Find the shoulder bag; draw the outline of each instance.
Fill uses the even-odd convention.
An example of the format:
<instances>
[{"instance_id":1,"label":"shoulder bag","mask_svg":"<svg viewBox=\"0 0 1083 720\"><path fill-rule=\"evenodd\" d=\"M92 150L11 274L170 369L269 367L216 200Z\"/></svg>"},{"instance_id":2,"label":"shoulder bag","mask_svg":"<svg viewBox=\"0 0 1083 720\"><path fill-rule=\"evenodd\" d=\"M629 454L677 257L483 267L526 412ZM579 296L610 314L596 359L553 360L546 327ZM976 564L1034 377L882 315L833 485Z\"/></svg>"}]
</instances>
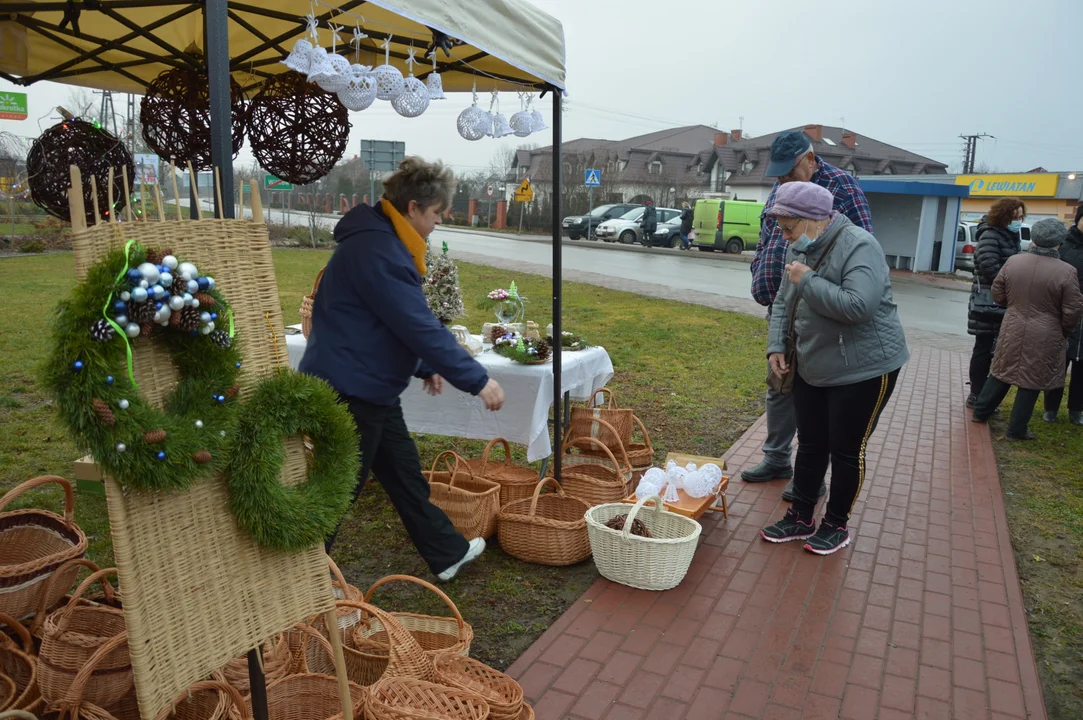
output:
<instances>
[{"instance_id":1,"label":"shoulder bag","mask_svg":"<svg viewBox=\"0 0 1083 720\"><path fill-rule=\"evenodd\" d=\"M975 273L976 288L971 293L968 306L969 313L973 315L992 318L1002 318L1006 311L1005 308L997 304L993 298L990 285L983 286L981 282L981 278L979 274Z\"/></svg>"}]
</instances>

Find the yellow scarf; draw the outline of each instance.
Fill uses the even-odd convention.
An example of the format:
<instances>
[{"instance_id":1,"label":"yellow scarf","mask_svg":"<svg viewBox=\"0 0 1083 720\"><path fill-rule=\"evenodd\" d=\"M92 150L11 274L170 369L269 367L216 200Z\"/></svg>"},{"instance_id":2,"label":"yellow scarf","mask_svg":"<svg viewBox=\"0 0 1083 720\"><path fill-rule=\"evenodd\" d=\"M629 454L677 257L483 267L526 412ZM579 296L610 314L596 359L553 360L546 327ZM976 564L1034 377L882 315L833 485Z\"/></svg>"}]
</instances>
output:
<instances>
[{"instance_id":1,"label":"yellow scarf","mask_svg":"<svg viewBox=\"0 0 1083 720\"><path fill-rule=\"evenodd\" d=\"M421 276L425 276L427 272L427 267L425 263L425 257L427 246L425 241L420 235L398 210L385 198L381 198L381 207L384 213L391 221L395 232L397 236L410 252L414 260L415 266Z\"/></svg>"}]
</instances>

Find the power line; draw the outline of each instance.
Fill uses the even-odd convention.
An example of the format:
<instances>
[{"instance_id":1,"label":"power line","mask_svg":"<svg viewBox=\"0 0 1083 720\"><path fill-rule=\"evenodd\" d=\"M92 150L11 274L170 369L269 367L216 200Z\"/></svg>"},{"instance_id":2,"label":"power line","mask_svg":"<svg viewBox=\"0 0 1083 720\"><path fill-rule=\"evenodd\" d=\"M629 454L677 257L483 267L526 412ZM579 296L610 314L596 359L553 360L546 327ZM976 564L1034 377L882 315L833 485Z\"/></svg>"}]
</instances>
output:
<instances>
[{"instance_id":1,"label":"power line","mask_svg":"<svg viewBox=\"0 0 1083 720\"><path fill-rule=\"evenodd\" d=\"M996 139L995 137L985 133L980 134L966 135L958 136L966 141L964 152L963 171L964 174L969 174L974 172L976 153L976 146L979 139L989 138Z\"/></svg>"}]
</instances>

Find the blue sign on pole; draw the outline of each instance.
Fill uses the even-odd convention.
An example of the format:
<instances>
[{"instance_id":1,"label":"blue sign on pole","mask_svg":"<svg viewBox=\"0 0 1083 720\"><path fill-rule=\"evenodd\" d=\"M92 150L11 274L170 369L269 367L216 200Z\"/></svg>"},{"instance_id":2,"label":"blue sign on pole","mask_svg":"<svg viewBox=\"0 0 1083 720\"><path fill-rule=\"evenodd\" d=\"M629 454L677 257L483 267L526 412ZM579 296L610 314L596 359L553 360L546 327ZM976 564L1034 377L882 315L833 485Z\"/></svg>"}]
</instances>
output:
<instances>
[{"instance_id":1,"label":"blue sign on pole","mask_svg":"<svg viewBox=\"0 0 1083 720\"><path fill-rule=\"evenodd\" d=\"M598 187L601 183L600 179L601 175L600 171L596 169L585 169L585 187Z\"/></svg>"}]
</instances>

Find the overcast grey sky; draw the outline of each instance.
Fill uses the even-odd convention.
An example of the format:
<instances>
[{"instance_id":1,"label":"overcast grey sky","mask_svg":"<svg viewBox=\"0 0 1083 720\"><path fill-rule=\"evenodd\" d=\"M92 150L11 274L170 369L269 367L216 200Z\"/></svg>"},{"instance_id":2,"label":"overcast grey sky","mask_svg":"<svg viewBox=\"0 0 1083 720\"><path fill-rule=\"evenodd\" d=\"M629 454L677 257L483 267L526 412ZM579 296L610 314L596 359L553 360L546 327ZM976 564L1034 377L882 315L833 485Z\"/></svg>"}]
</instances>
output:
<instances>
[{"instance_id":1,"label":"overcast grey sky","mask_svg":"<svg viewBox=\"0 0 1083 720\"><path fill-rule=\"evenodd\" d=\"M696 0L532 0L563 23L566 32L569 94L564 139L586 136L619 139L679 125L708 124L727 130L741 126L753 136L807 123L838 125L950 164L962 159L960 134L987 132L998 139L980 142L977 161L1000 171L1022 171L1035 167L1083 171L1083 39L1083 0L1029 0L1023 3L1000 0L747 0L743 2ZM453 94L417 119L401 119L386 102L350 116L354 126L347 155L354 155L360 138L405 140L408 152L446 160L464 171L486 165L500 144L515 146L521 139L465 141L455 132L455 118L470 102L469 95ZM0 120L0 129L33 136L52 123L50 108L65 102L71 88L46 82L29 88L30 120L22 122ZM519 108L516 97L503 95L502 110L509 115ZM550 142L548 131L526 139L544 145ZM115 96L116 109L123 111L125 96ZM0 80L0 90L23 90ZM551 108L549 95L541 104L548 116ZM245 149L238 162L251 159Z\"/></svg>"}]
</instances>

